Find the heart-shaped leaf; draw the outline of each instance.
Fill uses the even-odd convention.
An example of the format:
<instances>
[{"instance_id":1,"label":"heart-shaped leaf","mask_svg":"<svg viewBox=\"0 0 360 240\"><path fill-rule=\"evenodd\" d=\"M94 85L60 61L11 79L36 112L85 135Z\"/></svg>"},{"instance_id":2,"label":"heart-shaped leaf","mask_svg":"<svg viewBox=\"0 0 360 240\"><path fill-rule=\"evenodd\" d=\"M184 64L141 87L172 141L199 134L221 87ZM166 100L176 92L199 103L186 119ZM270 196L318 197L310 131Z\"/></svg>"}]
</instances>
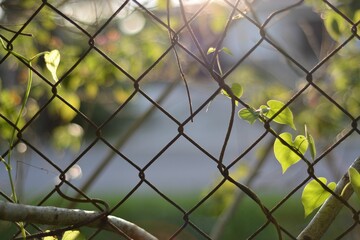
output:
<instances>
[{"instance_id":1,"label":"heart-shaped leaf","mask_svg":"<svg viewBox=\"0 0 360 240\"><path fill-rule=\"evenodd\" d=\"M320 183L315 180L311 180L305 187L302 194L302 202L304 209L305 213L305 217L306 217L310 214L316 209L322 205L331 194L331 193L324 189ZM335 182L331 182L326 186L333 191L335 190L336 184ZM327 181L327 179L323 177L319 177L318 179L324 184L326 185Z\"/></svg>"},{"instance_id":2,"label":"heart-shaped leaf","mask_svg":"<svg viewBox=\"0 0 360 240\"><path fill-rule=\"evenodd\" d=\"M291 166L298 162L301 158L300 157L294 150L295 150L304 155L308 147L308 141L305 136L301 135L296 136L294 140L292 140L292 136L290 133L286 132L279 135L287 144L291 146L291 147L295 149L293 150L286 145L282 143L279 139L276 139L274 143L274 153L276 158L279 162L281 165L283 174L290 166Z\"/></svg>"},{"instance_id":3,"label":"heart-shaped leaf","mask_svg":"<svg viewBox=\"0 0 360 240\"><path fill-rule=\"evenodd\" d=\"M296 128L293 121L293 115L291 110L289 110L291 109L287 107L281 111L273 120L273 121L278 123L280 124L284 124L288 125L295 130L296 130ZM270 118L276 114L279 110L283 108L285 104L280 101L274 100L269 100L267 103L270 109L268 113L266 115L267 118Z\"/></svg>"},{"instance_id":4,"label":"heart-shaped leaf","mask_svg":"<svg viewBox=\"0 0 360 240\"><path fill-rule=\"evenodd\" d=\"M350 182L354 190L359 199L360 197L360 174L354 167L350 167L348 172L349 174Z\"/></svg>"},{"instance_id":5,"label":"heart-shaped leaf","mask_svg":"<svg viewBox=\"0 0 360 240\"><path fill-rule=\"evenodd\" d=\"M47 68L50 72L54 81L57 82L58 80L58 78L56 72L60 62L60 52L57 50L53 50L49 52L47 52L44 54L44 58L46 65Z\"/></svg>"}]
</instances>

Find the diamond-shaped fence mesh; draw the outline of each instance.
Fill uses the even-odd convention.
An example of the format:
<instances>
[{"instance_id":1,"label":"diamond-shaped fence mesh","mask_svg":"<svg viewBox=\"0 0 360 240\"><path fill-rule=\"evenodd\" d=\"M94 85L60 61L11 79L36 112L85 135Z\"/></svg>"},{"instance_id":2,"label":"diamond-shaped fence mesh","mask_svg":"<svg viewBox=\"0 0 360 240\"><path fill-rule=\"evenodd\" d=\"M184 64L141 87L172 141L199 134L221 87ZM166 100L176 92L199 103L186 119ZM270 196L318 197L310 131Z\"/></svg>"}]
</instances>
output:
<instances>
[{"instance_id":1,"label":"diamond-shaped fence mesh","mask_svg":"<svg viewBox=\"0 0 360 240\"><path fill-rule=\"evenodd\" d=\"M48 235L61 237L67 230L79 230L88 239L199 239L319 239L359 239L359 202L353 191L357 192L356 170L349 184L348 168L359 155L360 80L359 59L359 38L360 7L358 1L231 1L225 0L181 1L110 1L21 1L5 0L1 2L0 99L0 146L2 166L0 170L1 217L0 230L3 239L41 239ZM311 206L317 211L325 199L332 204L323 217L321 212L304 217L303 192L310 182L321 187L313 189ZM300 234L307 225L310 230L314 221L323 231ZM73 209L96 211L73 216ZM113 222L112 215L130 222ZM49 219L39 208L53 213ZM305 141L309 151L302 151ZM336 190L329 182L337 182ZM276 151L276 144L283 147ZM359 169L355 161L353 169Z\"/></svg>"}]
</instances>

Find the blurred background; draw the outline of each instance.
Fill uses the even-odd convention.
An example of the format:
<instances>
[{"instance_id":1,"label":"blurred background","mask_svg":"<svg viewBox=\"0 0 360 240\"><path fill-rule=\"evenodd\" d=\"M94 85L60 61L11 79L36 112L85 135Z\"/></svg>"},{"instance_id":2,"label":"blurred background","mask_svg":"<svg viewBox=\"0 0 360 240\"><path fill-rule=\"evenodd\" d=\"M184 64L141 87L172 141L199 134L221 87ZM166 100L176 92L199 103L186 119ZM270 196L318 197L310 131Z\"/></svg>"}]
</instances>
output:
<instances>
[{"instance_id":1,"label":"blurred background","mask_svg":"<svg viewBox=\"0 0 360 240\"><path fill-rule=\"evenodd\" d=\"M301 204L301 192L308 175L308 165L302 160L283 174L280 165L274 157L272 148L275 138L260 121L250 124L232 113L231 100L220 92L219 79L229 86L236 82L241 85L244 93L236 109L236 114L246 104L257 109L271 99L289 103L297 130L271 122L271 127L278 133L304 134L304 125L315 139L317 150L314 167L316 176L337 182L359 154L359 130L356 125L360 115L359 98L359 36L356 30L360 19L360 4L356 1L332 1L326 4L318 1L280 1L258 0L248 1L206 0L162 1L100 1L92 0L32 1L3 0L0 5L0 35L3 45L0 51L0 152L3 159L11 163L17 197L21 203L92 209L91 205L77 205L59 197L53 190L58 184L68 196L79 197L80 190L91 198L99 198L108 202L117 215L140 225L161 239L217 239L214 232L220 218L232 205L236 210L220 233L223 239L268 239L277 237L275 227L267 225L267 219L256 204L239 189L224 178L218 168L219 158L233 178L252 189L269 209L275 208L274 215L286 230L296 236L311 219L304 216ZM29 59L42 51L60 50L61 59L57 72L59 81L55 82L42 56L31 61L33 74L29 88L29 66L18 58L8 54L9 49ZM328 236L340 235L354 223L350 211L345 210L337 221L344 224L331 229ZM0 168L0 189L3 199L11 199L12 191L5 166ZM0 232L10 238L18 230L10 223L0 221ZM186 211L189 215L192 225L183 219ZM70 185L58 178L63 173ZM356 239L356 229L352 230L350 239ZM231 132L228 142L224 144L229 128ZM103 233L93 237L99 239L107 235ZM30 89L29 97L25 98L26 89ZM229 125L230 119L234 119L233 125ZM85 230L89 237L93 232Z\"/></svg>"}]
</instances>

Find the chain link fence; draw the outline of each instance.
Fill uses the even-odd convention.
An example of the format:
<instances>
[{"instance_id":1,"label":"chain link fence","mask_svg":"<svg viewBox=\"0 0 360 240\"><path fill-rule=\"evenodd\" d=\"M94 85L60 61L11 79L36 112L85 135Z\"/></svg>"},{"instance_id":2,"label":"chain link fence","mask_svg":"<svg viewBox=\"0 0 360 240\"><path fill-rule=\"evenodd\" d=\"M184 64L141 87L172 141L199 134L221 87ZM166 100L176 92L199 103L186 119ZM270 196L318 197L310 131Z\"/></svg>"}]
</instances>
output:
<instances>
[{"instance_id":1,"label":"chain link fence","mask_svg":"<svg viewBox=\"0 0 360 240\"><path fill-rule=\"evenodd\" d=\"M2 140L0 148L3 165L1 172L0 194L3 202L18 202L34 206L52 206L69 209L95 210L98 214L61 227L54 227L56 221L29 223L27 219L0 223L5 237L21 240L22 229L29 239L40 239L47 235L62 235L66 230L79 229L89 239L147 239L110 224L110 233L104 230L107 216L114 215L131 221L159 239L296 239L311 217L304 218L301 202L301 192L309 181L325 176L337 183L359 153L359 85L359 20L345 12L347 5L328 1L314 1L336 16L332 24L343 23L332 28L337 30L329 33L320 16L303 1L150 1L63 1L3 1L0 35L3 45L0 61L2 99L0 111ZM301 124L305 123L317 140L317 154L313 160L285 142L301 161L284 174L273 155L273 143L286 128L273 120L288 107L293 110L298 132L303 132ZM358 203L352 197L349 201L339 192L331 190L324 182L323 187L344 207L326 234L325 239L358 239ZM238 117L239 109L263 104L270 99L282 100L285 104L273 117L250 124ZM24 58L57 48L62 58L56 76L49 74L43 58ZM231 90L232 83L241 83L245 95L239 98ZM85 227L96 221L95 230ZM21 108L22 99L27 99L26 104ZM336 42L331 38L340 35ZM53 141L60 150L52 147Z\"/></svg>"}]
</instances>

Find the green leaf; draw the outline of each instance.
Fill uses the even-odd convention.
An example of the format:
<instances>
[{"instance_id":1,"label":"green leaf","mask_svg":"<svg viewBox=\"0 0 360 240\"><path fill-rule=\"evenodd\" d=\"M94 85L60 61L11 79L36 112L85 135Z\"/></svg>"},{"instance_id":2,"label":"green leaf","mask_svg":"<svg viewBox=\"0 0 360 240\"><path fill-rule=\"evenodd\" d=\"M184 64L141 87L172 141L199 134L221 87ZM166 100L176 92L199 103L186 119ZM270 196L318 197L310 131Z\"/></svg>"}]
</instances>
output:
<instances>
[{"instance_id":1,"label":"green leaf","mask_svg":"<svg viewBox=\"0 0 360 240\"><path fill-rule=\"evenodd\" d=\"M243 93L243 89L241 85L238 83L233 83L231 86L231 90L234 95L238 98L240 98L241 97ZM222 94L228 97L229 99L230 97L231 99L230 94L229 94L224 90L222 88L221 93ZM235 101L236 106L238 105L238 101Z\"/></svg>"},{"instance_id":2,"label":"green leaf","mask_svg":"<svg viewBox=\"0 0 360 240\"><path fill-rule=\"evenodd\" d=\"M43 237L42 240L58 240L58 238L54 236L45 236L47 237Z\"/></svg>"},{"instance_id":3,"label":"green leaf","mask_svg":"<svg viewBox=\"0 0 360 240\"><path fill-rule=\"evenodd\" d=\"M324 189L316 180L311 180L305 187L302 194L302 202L304 209L305 213L305 217L306 217L310 214L316 209L322 205L331 194L331 193ZM335 182L331 182L326 186L333 191L335 190L336 184ZM327 179L323 177L319 177L321 178L318 178L322 183L326 185L327 181Z\"/></svg>"},{"instance_id":4,"label":"green leaf","mask_svg":"<svg viewBox=\"0 0 360 240\"><path fill-rule=\"evenodd\" d=\"M44 58L46 65L47 68L50 72L54 81L57 82L58 80L58 78L56 72L60 62L60 52L57 50L52 50L51 52L47 52L44 54Z\"/></svg>"},{"instance_id":5,"label":"green leaf","mask_svg":"<svg viewBox=\"0 0 360 240\"><path fill-rule=\"evenodd\" d=\"M274 143L274 153L276 158L280 164L282 168L282 172L285 173L286 170L291 166L295 164L301 159L300 156L287 146L282 143L279 139L276 139ZM301 154L305 154L306 151L308 147L308 142L305 136L301 135L296 136L294 140L292 140L292 136L290 133L286 132L279 135L284 141L296 150L300 152Z\"/></svg>"},{"instance_id":6,"label":"green leaf","mask_svg":"<svg viewBox=\"0 0 360 240\"><path fill-rule=\"evenodd\" d=\"M225 47L224 47L219 51L222 51L227 54L233 56L233 55L230 49L229 49ZM207 52L207 56L208 55L215 52L216 50L216 48L212 47L210 47Z\"/></svg>"},{"instance_id":7,"label":"green leaf","mask_svg":"<svg viewBox=\"0 0 360 240\"><path fill-rule=\"evenodd\" d=\"M240 98L241 97L243 93L243 89L241 85L238 83L233 83L231 87L232 93L238 98Z\"/></svg>"},{"instance_id":8,"label":"green leaf","mask_svg":"<svg viewBox=\"0 0 360 240\"><path fill-rule=\"evenodd\" d=\"M207 56L208 55L216 51L216 48L212 47L210 47L207 52Z\"/></svg>"},{"instance_id":9,"label":"green leaf","mask_svg":"<svg viewBox=\"0 0 360 240\"><path fill-rule=\"evenodd\" d=\"M233 56L233 54L230 49L229 49L225 47L224 48L223 46L222 51L231 56Z\"/></svg>"},{"instance_id":10,"label":"green leaf","mask_svg":"<svg viewBox=\"0 0 360 240\"><path fill-rule=\"evenodd\" d=\"M62 240L86 240L85 236L81 233L79 232L81 231L74 230L70 230L65 232L62 238Z\"/></svg>"},{"instance_id":11,"label":"green leaf","mask_svg":"<svg viewBox=\"0 0 360 240\"><path fill-rule=\"evenodd\" d=\"M350 167L348 171L349 176L350 178L350 182L354 190L359 199L360 197L360 174L354 167Z\"/></svg>"},{"instance_id":12,"label":"green leaf","mask_svg":"<svg viewBox=\"0 0 360 240\"><path fill-rule=\"evenodd\" d=\"M252 124L259 118L259 113L255 110L251 108L243 108L239 110L238 115L240 118Z\"/></svg>"},{"instance_id":13,"label":"green leaf","mask_svg":"<svg viewBox=\"0 0 360 240\"><path fill-rule=\"evenodd\" d=\"M294 129L295 131L296 129L296 128L293 121L293 115L291 110L289 109L291 108L286 107L286 108L282 110L282 112L277 115L273 120L274 121L280 124L284 124L288 125ZM281 109L282 109L285 104L280 101L274 100L269 100L267 103L270 109L268 113L266 115L267 118L271 118L273 116Z\"/></svg>"},{"instance_id":14,"label":"green leaf","mask_svg":"<svg viewBox=\"0 0 360 240\"><path fill-rule=\"evenodd\" d=\"M57 240L59 239L55 236L45 236L47 237L43 237L42 240ZM45 232L50 232L50 230L46 230Z\"/></svg>"}]
</instances>

